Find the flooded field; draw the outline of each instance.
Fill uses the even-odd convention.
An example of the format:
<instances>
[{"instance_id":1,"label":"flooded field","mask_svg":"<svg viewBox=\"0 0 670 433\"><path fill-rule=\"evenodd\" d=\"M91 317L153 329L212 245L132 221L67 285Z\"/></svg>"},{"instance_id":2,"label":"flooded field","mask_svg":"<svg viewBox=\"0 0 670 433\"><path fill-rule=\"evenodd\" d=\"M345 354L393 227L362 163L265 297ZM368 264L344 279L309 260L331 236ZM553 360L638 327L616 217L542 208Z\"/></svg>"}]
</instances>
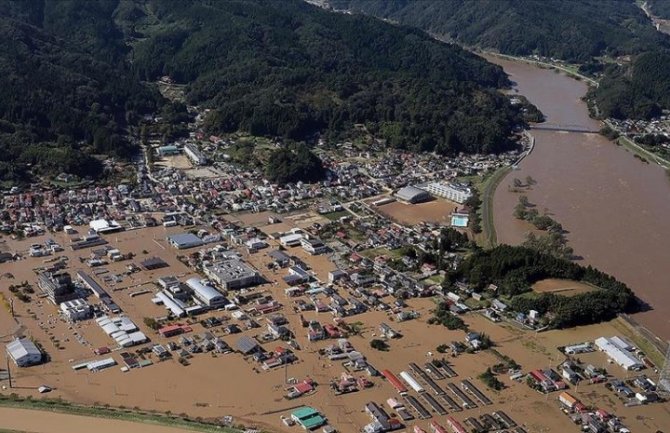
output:
<instances>
[{"instance_id":1,"label":"flooded field","mask_svg":"<svg viewBox=\"0 0 670 433\"><path fill-rule=\"evenodd\" d=\"M669 256L667 247L670 243L670 179L660 166L644 163L625 150L599 135L534 130L536 145L533 153L505 178L496 192L494 202L494 219L499 242L514 244L522 242L528 226L511 215L519 194L508 190L514 178L533 177L538 183L525 193L541 212L546 209L568 232L567 237L576 254L583 258L583 263L593 265L613 275L630 286L653 309L634 318L664 339L670 338L670 318L664 313L670 299L666 294L670 287L670 273L666 272ZM488 58L504 68L516 85L515 89L540 108L550 124L598 128L598 122L589 118L586 104L580 99L587 91L587 85L551 70L541 69L525 63Z\"/></svg>"}]
</instances>

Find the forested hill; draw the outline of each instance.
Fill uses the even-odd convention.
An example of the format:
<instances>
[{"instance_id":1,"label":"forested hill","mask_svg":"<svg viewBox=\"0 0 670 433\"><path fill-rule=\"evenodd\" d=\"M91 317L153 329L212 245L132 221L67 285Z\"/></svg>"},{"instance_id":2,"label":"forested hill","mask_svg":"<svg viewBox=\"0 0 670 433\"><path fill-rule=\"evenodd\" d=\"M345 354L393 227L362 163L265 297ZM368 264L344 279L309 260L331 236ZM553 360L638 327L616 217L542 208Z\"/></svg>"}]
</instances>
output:
<instances>
[{"instance_id":1,"label":"forested hill","mask_svg":"<svg viewBox=\"0 0 670 433\"><path fill-rule=\"evenodd\" d=\"M666 0L647 0L647 3L652 14L660 18L668 20L670 19L670 1Z\"/></svg>"},{"instance_id":2,"label":"forested hill","mask_svg":"<svg viewBox=\"0 0 670 433\"><path fill-rule=\"evenodd\" d=\"M126 157L135 151L126 136L127 127L142 115L156 110L161 96L139 83L124 60L127 48L116 38L121 33L111 32L109 2L81 1L0 1L0 181L27 181L34 175L57 175L62 172L83 176L98 176L102 165L94 154Z\"/></svg>"},{"instance_id":3,"label":"forested hill","mask_svg":"<svg viewBox=\"0 0 670 433\"><path fill-rule=\"evenodd\" d=\"M467 152L496 152L506 149L509 144L507 139L517 115L495 88L509 83L502 70L455 46L437 42L419 30L394 26L369 17L330 13L299 0L207 1L148 0L136 3L138 11L130 15L144 16L143 24L133 29L140 34L134 50L134 65L142 80L153 80L165 73L180 82L189 84L188 98L191 102L213 107L216 111L208 123L213 132L247 131L256 135L280 136L298 140L309 139L318 131L333 139L344 138L355 124L364 124L371 133L387 140L389 145L417 150L437 150L444 153Z\"/></svg>"},{"instance_id":4,"label":"forested hill","mask_svg":"<svg viewBox=\"0 0 670 433\"><path fill-rule=\"evenodd\" d=\"M605 117L632 118L649 118L660 115L662 108L670 108L670 76L667 62L670 37L656 30L647 16L634 0L425 0L421 1L401 0L326 0L325 3L335 8L377 16L403 24L415 26L437 36L450 38L462 44L496 50L506 54L526 56L535 54L581 64L580 71L589 74L597 73L601 79L601 87L591 93L592 99L599 108L598 113ZM652 11L662 16L670 11L670 0L650 0L649 4ZM600 56L619 57L618 61L599 60ZM620 57L629 54L630 60Z\"/></svg>"},{"instance_id":5,"label":"forested hill","mask_svg":"<svg viewBox=\"0 0 670 433\"><path fill-rule=\"evenodd\" d=\"M594 56L632 54L670 45L669 39L655 30L642 10L631 0L425 0L421 1L403 0L327 0L326 3L337 9L345 9L385 18L407 25L415 26L437 35L452 38L462 44L487 48L514 55L529 55L534 54L577 62L585 62Z\"/></svg>"}]
</instances>

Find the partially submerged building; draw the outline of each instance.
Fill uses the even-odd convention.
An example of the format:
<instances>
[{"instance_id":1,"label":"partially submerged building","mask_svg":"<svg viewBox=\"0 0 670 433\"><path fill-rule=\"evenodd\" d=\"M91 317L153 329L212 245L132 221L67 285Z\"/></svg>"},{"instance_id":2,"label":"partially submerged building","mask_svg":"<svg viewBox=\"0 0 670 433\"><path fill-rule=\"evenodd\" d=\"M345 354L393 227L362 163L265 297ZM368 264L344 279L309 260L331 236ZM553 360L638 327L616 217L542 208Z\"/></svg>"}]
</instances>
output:
<instances>
[{"instance_id":1,"label":"partially submerged building","mask_svg":"<svg viewBox=\"0 0 670 433\"><path fill-rule=\"evenodd\" d=\"M6 345L6 351L9 359L10 359L19 367L26 367L39 364L43 361L43 355L39 348L30 340L26 338L20 338L22 339L17 339Z\"/></svg>"}]
</instances>

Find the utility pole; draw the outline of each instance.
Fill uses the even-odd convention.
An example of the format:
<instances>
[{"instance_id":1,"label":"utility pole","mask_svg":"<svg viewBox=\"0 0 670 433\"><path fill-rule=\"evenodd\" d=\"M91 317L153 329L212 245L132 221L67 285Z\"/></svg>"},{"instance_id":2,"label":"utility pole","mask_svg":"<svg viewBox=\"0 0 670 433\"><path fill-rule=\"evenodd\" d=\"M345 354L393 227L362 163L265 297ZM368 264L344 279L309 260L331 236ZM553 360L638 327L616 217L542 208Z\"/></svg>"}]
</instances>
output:
<instances>
[{"instance_id":1,"label":"utility pole","mask_svg":"<svg viewBox=\"0 0 670 433\"><path fill-rule=\"evenodd\" d=\"M10 366L9 358L7 358L6 362L7 367L8 379L9 383L9 387L10 389L13 387L12 382Z\"/></svg>"}]
</instances>

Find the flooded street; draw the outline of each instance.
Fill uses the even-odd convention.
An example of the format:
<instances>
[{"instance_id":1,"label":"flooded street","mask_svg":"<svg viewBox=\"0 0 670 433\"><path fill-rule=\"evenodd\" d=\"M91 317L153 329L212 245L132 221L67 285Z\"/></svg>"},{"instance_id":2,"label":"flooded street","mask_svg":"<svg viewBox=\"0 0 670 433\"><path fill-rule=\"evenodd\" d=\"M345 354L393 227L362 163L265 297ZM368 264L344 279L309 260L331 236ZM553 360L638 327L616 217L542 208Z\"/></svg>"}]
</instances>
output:
<instances>
[{"instance_id":1,"label":"flooded street","mask_svg":"<svg viewBox=\"0 0 670 433\"><path fill-rule=\"evenodd\" d=\"M536 145L532 154L523 160L518 170L511 172L498 187L494 200L494 214L497 237L500 243L518 244L523 241L528 225L515 219L512 214L519 195L508 190L514 178L524 179L530 174L538 183L526 194L542 213L545 208L568 232L569 243L583 259L581 263L593 265L625 282L645 301L651 305L652 311L639 314L635 318L662 338L670 339L670 318L666 313L670 300L670 179L661 167L638 160L630 153L599 135L534 130ZM491 57L489 60L502 66L516 84L519 93L524 95L546 115L548 124L553 124L599 128L599 122L589 118L586 104L580 99L587 91L586 84L550 70L541 69L526 63L508 61Z\"/></svg>"}]
</instances>

